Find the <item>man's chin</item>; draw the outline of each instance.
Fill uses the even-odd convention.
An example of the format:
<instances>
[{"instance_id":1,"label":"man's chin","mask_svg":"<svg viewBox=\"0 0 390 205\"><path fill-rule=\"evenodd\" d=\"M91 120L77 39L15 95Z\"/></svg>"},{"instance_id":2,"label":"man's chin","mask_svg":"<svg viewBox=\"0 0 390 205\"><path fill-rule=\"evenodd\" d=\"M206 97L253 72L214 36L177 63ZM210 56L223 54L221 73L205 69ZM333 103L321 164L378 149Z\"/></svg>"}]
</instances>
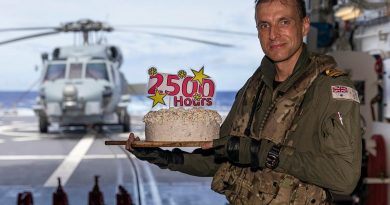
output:
<instances>
[{"instance_id":1,"label":"man's chin","mask_svg":"<svg viewBox=\"0 0 390 205\"><path fill-rule=\"evenodd\" d=\"M267 57L273 61L275 63L281 62L287 60L288 58L287 56L283 55L267 55Z\"/></svg>"}]
</instances>

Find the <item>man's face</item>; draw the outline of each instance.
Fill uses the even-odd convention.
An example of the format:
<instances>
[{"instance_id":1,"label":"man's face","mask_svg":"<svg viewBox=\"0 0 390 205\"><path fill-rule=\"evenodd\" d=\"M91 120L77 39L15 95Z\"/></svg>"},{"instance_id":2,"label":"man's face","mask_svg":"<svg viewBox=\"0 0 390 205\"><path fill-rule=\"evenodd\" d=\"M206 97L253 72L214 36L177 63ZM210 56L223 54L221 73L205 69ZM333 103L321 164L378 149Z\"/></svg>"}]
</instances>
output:
<instances>
[{"instance_id":1,"label":"man's face","mask_svg":"<svg viewBox=\"0 0 390 205\"><path fill-rule=\"evenodd\" d=\"M303 37L307 35L310 25L309 19L306 16L303 20L299 16L295 1L288 0L281 3L280 0L275 0L268 2L260 3L256 8L256 21L258 33L258 37L262 48L266 56L276 62L281 62L288 61L293 58L297 59L301 52Z\"/></svg>"}]
</instances>

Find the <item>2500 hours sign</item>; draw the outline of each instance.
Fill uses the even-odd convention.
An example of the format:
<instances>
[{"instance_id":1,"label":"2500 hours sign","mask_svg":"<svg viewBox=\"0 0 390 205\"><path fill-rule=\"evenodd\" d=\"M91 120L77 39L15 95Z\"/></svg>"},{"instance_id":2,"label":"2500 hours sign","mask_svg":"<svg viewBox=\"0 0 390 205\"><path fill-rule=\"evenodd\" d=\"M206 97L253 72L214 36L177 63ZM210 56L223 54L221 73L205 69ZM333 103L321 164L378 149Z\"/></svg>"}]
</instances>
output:
<instances>
[{"instance_id":1,"label":"2500 hours sign","mask_svg":"<svg viewBox=\"0 0 390 205\"><path fill-rule=\"evenodd\" d=\"M173 106L190 106L194 107L199 106L209 106L213 105L213 99L215 92L215 86L214 82L210 78L210 77L204 74L204 66L198 71L191 69L194 75L195 76L187 76L187 74L184 70L180 70L177 74L158 73L156 68L153 67L148 70L149 77L148 88L148 98L153 99L153 107L159 103L165 105L164 96L171 96L172 100Z\"/></svg>"}]
</instances>

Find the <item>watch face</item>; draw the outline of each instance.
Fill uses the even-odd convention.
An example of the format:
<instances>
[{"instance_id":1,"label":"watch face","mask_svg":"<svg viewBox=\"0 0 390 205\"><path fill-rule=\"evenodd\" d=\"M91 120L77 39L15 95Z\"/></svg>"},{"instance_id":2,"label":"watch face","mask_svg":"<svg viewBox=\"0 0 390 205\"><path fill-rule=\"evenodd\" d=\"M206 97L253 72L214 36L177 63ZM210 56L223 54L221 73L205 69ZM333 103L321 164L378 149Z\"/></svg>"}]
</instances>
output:
<instances>
[{"instance_id":1,"label":"watch face","mask_svg":"<svg viewBox=\"0 0 390 205\"><path fill-rule=\"evenodd\" d=\"M279 162L279 161L280 160L276 159L272 161L270 165L271 165L272 169L276 168Z\"/></svg>"},{"instance_id":2,"label":"watch face","mask_svg":"<svg viewBox=\"0 0 390 205\"><path fill-rule=\"evenodd\" d=\"M266 167L272 169L276 168L279 162L279 160L277 156L268 156L267 158Z\"/></svg>"}]
</instances>

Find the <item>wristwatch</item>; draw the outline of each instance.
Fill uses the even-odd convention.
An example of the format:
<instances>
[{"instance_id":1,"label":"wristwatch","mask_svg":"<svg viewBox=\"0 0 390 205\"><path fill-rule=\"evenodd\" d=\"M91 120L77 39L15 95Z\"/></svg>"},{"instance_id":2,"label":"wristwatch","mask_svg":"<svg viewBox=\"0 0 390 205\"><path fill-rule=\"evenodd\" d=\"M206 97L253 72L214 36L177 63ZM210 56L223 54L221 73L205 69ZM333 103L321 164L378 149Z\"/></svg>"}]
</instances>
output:
<instances>
[{"instance_id":1,"label":"wristwatch","mask_svg":"<svg viewBox=\"0 0 390 205\"><path fill-rule=\"evenodd\" d=\"M274 169L278 166L279 162L279 155L281 147L280 145L274 145L268 153L267 156L265 166L270 169Z\"/></svg>"}]
</instances>

